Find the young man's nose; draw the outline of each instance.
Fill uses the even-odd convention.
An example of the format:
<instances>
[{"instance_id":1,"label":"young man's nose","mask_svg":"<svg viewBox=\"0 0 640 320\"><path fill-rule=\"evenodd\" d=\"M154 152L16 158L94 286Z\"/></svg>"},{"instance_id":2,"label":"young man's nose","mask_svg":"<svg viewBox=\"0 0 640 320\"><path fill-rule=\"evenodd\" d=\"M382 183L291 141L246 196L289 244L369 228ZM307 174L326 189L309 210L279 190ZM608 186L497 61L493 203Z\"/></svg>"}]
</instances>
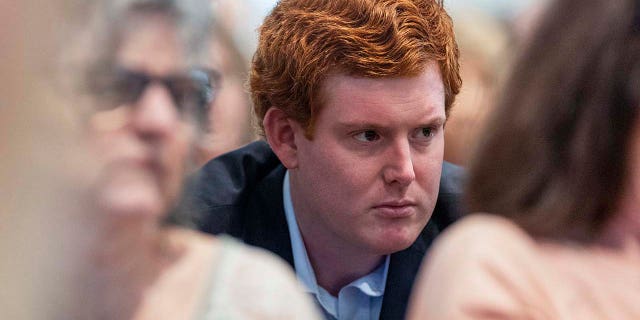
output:
<instances>
[{"instance_id":1,"label":"young man's nose","mask_svg":"<svg viewBox=\"0 0 640 320\"><path fill-rule=\"evenodd\" d=\"M155 83L150 83L144 91L134 107L133 108L133 125L136 131L143 135L158 136L164 136L170 134L172 130L176 130L176 126L180 120L180 115L177 109L170 93L166 87L161 84Z\"/></svg>"},{"instance_id":2,"label":"young man's nose","mask_svg":"<svg viewBox=\"0 0 640 320\"><path fill-rule=\"evenodd\" d=\"M385 166L383 169L383 177L386 183L391 184L397 184L401 186L406 186L415 180L415 174L411 146L408 140L402 140L400 141L395 141L389 148L388 152L386 153Z\"/></svg>"}]
</instances>

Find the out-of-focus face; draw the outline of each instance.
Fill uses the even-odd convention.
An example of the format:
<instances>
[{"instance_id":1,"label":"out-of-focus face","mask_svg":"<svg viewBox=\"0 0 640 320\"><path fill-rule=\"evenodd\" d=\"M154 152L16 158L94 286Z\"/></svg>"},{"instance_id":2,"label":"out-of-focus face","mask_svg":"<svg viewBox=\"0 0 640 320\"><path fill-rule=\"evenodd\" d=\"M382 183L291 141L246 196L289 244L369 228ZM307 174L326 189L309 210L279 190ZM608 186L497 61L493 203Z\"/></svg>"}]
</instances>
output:
<instances>
[{"instance_id":1,"label":"out-of-focus face","mask_svg":"<svg viewBox=\"0 0 640 320\"><path fill-rule=\"evenodd\" d=\"M196 127L181 114L167 86L157 81L151 81L142 91L137 99L111 106L94 114L89 122L97 154L105 164L98 188L98 197L99 205L110 213L135 217L158 217L168 211L174 203L180 191L187 158ZM128 70L155 77L165 77L186 72L185 59L174 27L159 16L142 16L144 20L137 22L127 31L116 53L114 69ZM107 104L111 101L98 101L99 104Z\"/></svg>"},{"instance_id":2,"label":"out-of-focus face","mask_svg":"<svg viewBox=\"0 0 640 320\"><path fill-rule=\"evenodd\" d=\"M352 77L340 74L330 76L325 81L322 90L324 107L316 120L313 140L304 139L304 131L298 126L294 126L297 164L291 171L291 188L293 204L304 237L313 237L325 242L327 246L347 248L369 254L387 254L405 249L413 243L430 218L437 200L443 155L443 126L445 122L444 89L439 69L435 63L430 63L423 73L414 77L373 79Z\"/></svg>"}]
</instances>

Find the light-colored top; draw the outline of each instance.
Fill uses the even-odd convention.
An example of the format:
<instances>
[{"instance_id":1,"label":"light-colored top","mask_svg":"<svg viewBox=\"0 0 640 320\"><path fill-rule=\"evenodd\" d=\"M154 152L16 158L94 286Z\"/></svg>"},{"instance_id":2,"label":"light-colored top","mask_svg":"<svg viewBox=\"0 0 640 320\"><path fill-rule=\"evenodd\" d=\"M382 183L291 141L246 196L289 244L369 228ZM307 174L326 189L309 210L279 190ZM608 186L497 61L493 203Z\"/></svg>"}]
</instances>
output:
<instances>
[{"instance_id":1,"label":"light-colored top","mask_svg":"<svg viewBox=\"0 0 640 320\"><path fill-rule=\"evenodd\" d=\"M304 285L307 291L313 295L327 319L339 319L368 320L379 319L386 282L389 264L389 255L378 268L371 273L352 282L339 291L338 297L335 297L318 285L313 268L309 260L303 239L300 233L291 199L289 177L288 170L284 179L283 188L284 208L291 240L295 268L298 278Z\"/></svg>"},{"instance_id":2,"label":"light-colored top","mask_svg":"<svg viewBox=\"0 0 640 320\"><path fill-rule=\"evenodd\" d=\"M210 287L195 318L199 320L272 319L322 319L309 296L305 292L285 262L278 259L271 254L263 250L246 246L228 236L219 237L221 247L211 276Z\"/></svg>"},{"instance_id":3,"label":"light-colored top","mask_svg":"<svg viewBox=\"0 0 640 320\"><path fill-rule=\"evenodd\" d=\"M446 231L433 247L419 276L409 310L409 319L618 319L640 319L640 249L637 243L624 246L625 250L564 243L536 241L510 221L497 216L478 214L467 217Z\"/></svg>"}]
</instances>

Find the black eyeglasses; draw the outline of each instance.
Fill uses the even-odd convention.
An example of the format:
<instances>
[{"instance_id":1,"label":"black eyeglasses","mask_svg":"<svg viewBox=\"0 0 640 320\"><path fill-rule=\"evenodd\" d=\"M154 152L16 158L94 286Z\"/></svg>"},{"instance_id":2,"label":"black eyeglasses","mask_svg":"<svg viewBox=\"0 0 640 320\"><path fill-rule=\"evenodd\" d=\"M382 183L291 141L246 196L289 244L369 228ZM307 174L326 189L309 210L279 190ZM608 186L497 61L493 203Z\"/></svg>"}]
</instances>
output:
<instances>
[{"instance_id":1,"label":"black eyeglasses","mask_svg":"<svg viewBox=\"0 0 640 320\"><path fill-rule=\"evenodd\" d=\"M221 77L217 71L203 68L193 69L187 72L162 77L150 75L146 73L125 68L118 67L94 77L91 82L91 90L93 94L103 99L101 104L107 108L114 108L126 104L133 104L138 101L148 85L155 83L162 84L169 92L176 107L182 115L193 115L200 121L206 121L209 107L220 87Z\"/></svg>"}]
</instances>

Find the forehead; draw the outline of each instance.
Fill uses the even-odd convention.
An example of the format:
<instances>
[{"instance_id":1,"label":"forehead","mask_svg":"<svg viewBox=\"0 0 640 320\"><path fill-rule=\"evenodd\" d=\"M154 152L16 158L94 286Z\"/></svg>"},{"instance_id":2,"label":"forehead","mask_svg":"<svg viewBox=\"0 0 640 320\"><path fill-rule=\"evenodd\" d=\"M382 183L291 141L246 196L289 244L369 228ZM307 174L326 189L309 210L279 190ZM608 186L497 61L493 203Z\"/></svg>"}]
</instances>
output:
<instances>
[{"instance_id":1,"label":"forehead","mask_svg":"<svg viewBox=\"0 0 640 320\"><path fill-rule=\"evenodd\" d=\"M445 98L444 87L439 67L433 62L428 64L421 73L415 76L386 78L367 78L350 76L345 74L332 74L324 81L320 93L323 106L321 114L333 113L338 121L366 121L370 120L391 121L395 119L402 120L422 120L422 117L436 117L445 118L445 109L444 104Z\"/></svg>"},{"instance_id":2,"label":"forehead","mask_svg":"<svg viewBox=\"0 0 640 320\"><path fill-rule=\"evenodd\" d=\"M144 15L134 15L127 24L119 47L116 53L116 60L121 66L134 69L152 74L161 75L178 71L185 68L186 63L186 59L175 25L167 18L161 15Z\"/></svg>"}]
</instances>

